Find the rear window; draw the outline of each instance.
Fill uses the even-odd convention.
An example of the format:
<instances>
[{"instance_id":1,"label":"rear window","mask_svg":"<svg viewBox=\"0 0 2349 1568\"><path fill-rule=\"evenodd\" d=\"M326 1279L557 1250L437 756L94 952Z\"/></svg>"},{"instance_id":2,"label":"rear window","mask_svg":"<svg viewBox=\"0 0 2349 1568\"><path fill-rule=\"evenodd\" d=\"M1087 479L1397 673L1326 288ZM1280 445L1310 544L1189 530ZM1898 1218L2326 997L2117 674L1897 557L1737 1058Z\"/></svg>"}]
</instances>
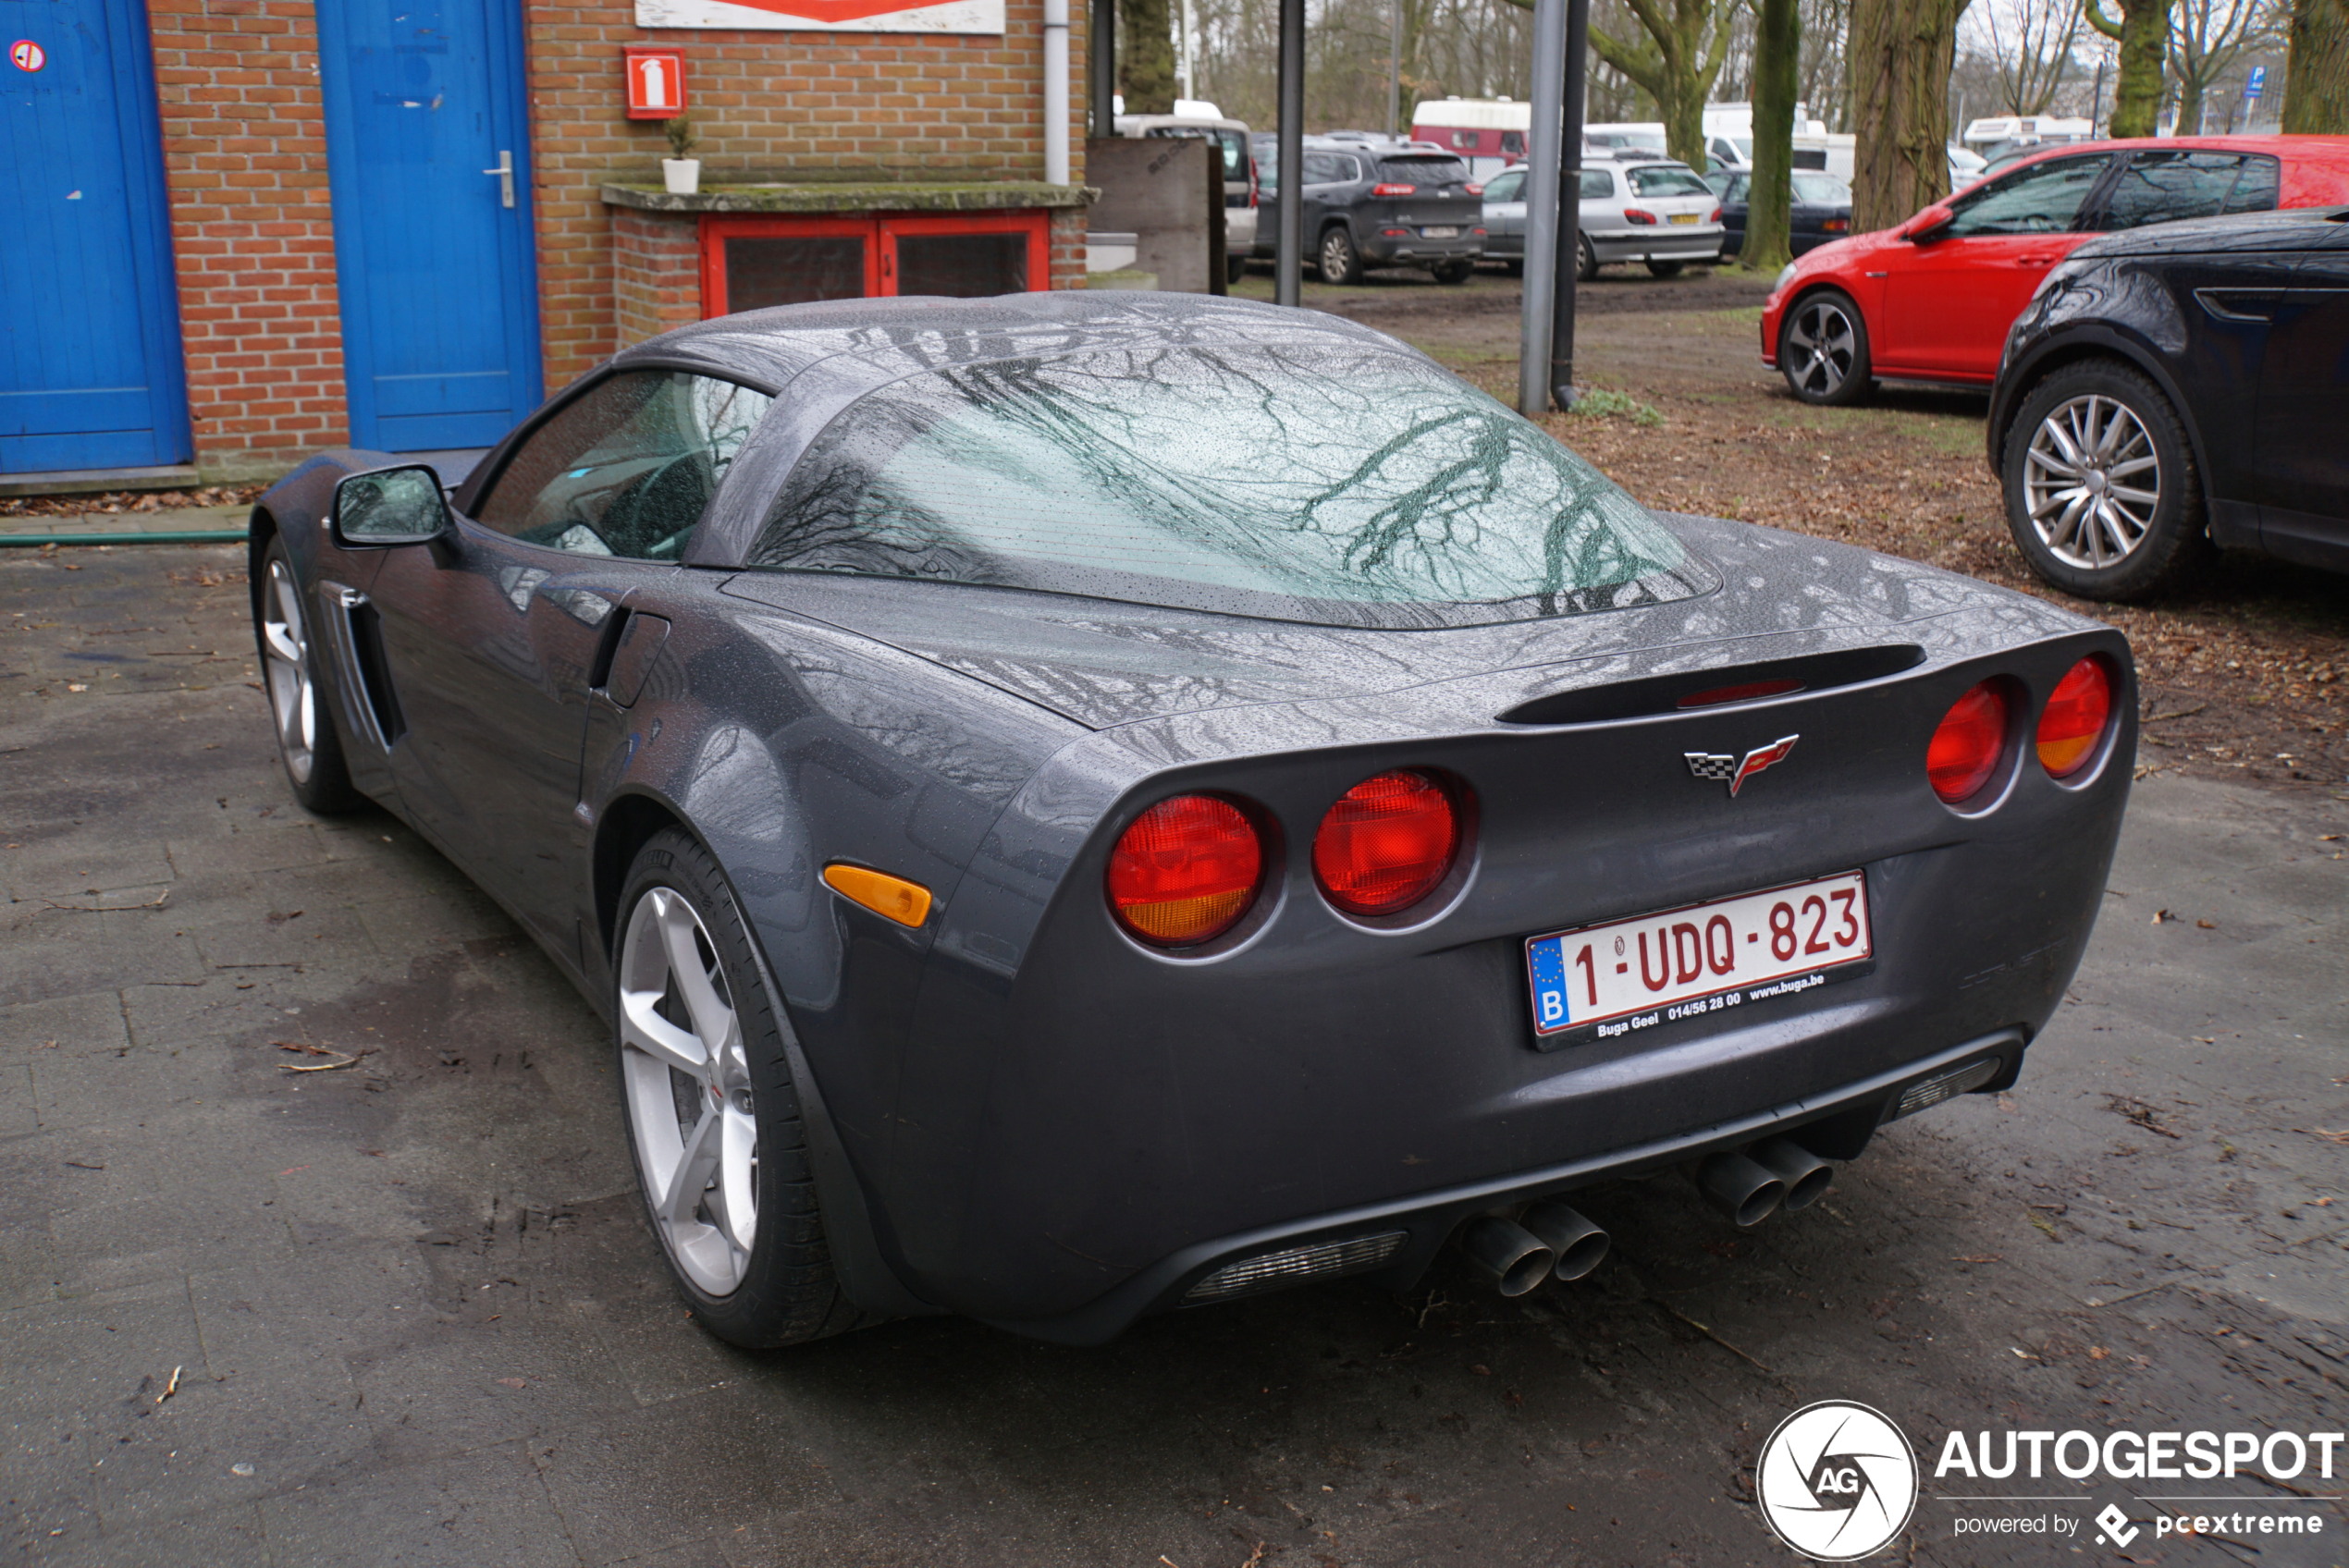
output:
<instances>
[{"instance_id":1,"label":"rear window","mask_svg":"<svg viewBox=\"0 0 2349 1568\"><path fill-rule=\"evenodd\" d=\"M1323 624L1412 628L1525 619L1687 597L1713 586L1711 571L1608 480L1527 421L1435 366L1376 347L1311 343L1230 349L1135 348L953 367L892 383L839 415L795 466L748 557L753 567L999 586Z\"/></svg>"},{"instance_id":2,"label":"rear window","mask_svg":"<svg viewBox=\"0 0 2349 1568\"><path fill-rule=\"evenodd\" d=\"M1815 204L1850 204L1852 200L1851 190L1846 183L1833 176L1813 171L1795 171L1791 176L1793 196L1796 200Z\"/></svg>"},{"instance_id":3,"label":"rear window","mask_svg":"<svg viewBox=\"0 0 2349 1568\"><path fill-rule=\"evenodd\" d=\"M1163 126L1150 129L1145 135L1154 139L1204 139L1215 142L1221 153L1225 179L1230 180L1246 179L1248 153L1247 139L1239 130L1202 127Z\"/></svg>"},{"instance_id":4,"label":"rear window","mask_svg":"<svg viewBox=\"0 0 2349 1568\"><path fill-rule=\"evenodd\" d=\"M1383 182L1408 182L1423 186L1465 183L1470 179L1468 165L1459 159L1422 157L1383 159L1378 164L1378 178Z\"/></svg>"},{"instance_id":5,"label":"rear window","mask_svg":"<svg viewBox=\"0 0 2349 1568\"><path fill-rule=\"evenodd\" d=\"M1683 167L1644 166L1626 171L1633 194L1643 197L1711 196L1711 190L1693 171Z\"/></svg>"}]
</instances>

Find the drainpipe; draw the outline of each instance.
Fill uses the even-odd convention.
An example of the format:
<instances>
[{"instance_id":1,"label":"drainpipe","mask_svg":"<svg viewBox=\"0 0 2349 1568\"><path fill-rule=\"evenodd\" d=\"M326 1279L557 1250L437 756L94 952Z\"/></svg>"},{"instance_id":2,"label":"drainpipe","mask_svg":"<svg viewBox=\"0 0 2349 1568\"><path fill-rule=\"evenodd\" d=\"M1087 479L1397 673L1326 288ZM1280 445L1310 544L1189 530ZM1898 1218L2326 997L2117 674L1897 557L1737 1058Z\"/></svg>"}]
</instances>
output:
<instances>
[{"instance_id":1,"label":"drainpipe","mask_svg":"<svg viewBox=\"0 0 2349 1568\"><path fill-rule=\"evenodd\" d=\"M1067 185L1070 179L1068 0L1045 0L1043 31L1043 89L1045 181L1053 185Z\"/></svg>"}]
</instances>

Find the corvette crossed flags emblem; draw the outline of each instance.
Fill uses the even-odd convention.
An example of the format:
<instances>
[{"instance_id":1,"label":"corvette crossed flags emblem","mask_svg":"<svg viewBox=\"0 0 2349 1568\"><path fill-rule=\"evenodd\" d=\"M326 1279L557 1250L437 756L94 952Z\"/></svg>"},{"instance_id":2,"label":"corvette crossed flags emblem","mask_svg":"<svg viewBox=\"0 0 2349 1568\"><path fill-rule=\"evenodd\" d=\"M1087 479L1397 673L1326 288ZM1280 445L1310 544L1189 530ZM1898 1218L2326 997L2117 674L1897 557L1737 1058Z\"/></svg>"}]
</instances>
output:
<instances>
[{"instance_id":1,"label":"corvette crossed flags emblem","mask_svg":"<svg viewBox=\"0 0 2349 1568\"><path fill-rule=\"evenodd\" d=\"M1735 798L1745 779L1787 758L1800 736L1789 735L1763 747L1748 752L1741 759L1733 754L1691 752L1684 754L1691 774L1698 778L1723 781L1728 784L1730 796Z\"/></svg>"}]
</instances>

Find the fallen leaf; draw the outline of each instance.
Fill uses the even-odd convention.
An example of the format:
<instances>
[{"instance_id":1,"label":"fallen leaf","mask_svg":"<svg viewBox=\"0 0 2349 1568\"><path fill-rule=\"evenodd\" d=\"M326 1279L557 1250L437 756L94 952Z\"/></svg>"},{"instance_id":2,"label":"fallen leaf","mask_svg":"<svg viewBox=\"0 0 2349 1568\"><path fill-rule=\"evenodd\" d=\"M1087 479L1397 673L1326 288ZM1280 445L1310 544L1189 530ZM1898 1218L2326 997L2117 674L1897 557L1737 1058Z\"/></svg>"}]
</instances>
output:
<instances>
[{"instance_id":1,"label":"fallen leaf","mask_svg":"<svg viewBox=\"0 0 2349 1568\"><path fill-rule=\"evenodd\" d=\"M510 1389L519 1390L526 1387L526 1380L520 1378L502 1378L496 1380L500 1385Z\"/></svg>"},{"instance_id":2,"label":"fallen leaf","mask_svg":"<svg viewBox=\"0 0 2349 1568\"><path fill-rule=\"evenodd\" d=\"M2294 1129L2294 1131L2312 1134L2337 1144L2349 1145L2349 1130L2336 1131L2316 1128Z\"/></svg>"},{"instance_id":3,"label":"fallen leaf","mask_svg":"<svg viewBox=\"0 0 2349 1568\"><path fill-rule=\"evenodd\" d=\"M2215 923L2207 920L2198 918L2195 923L2198 929L2212 930L2217 928Z\"/></svg>"},{"instance_id":4,"label":"fallen leaf","mask_svg":"<svg viewBox=\"0 0 2349 1568\"><path fill-rule=\"evenodd\" d=\"M165 1388L155 1400L155 1403L159 1405L172 1397L176 1392L179 1383L183 1367L176 1366Z\"/></svg>"},{"instance_id":5,"label":"fallen leaf","mask_svg":"<svg viewBox=\"0 0 2349 1568\"><path fill-rule=\"evenodd\" d=\"M2158 925L2175 918L2168 909L2161 909L2157 911L2152 917L2151 924Z\"/></svg>"}]
</instances>

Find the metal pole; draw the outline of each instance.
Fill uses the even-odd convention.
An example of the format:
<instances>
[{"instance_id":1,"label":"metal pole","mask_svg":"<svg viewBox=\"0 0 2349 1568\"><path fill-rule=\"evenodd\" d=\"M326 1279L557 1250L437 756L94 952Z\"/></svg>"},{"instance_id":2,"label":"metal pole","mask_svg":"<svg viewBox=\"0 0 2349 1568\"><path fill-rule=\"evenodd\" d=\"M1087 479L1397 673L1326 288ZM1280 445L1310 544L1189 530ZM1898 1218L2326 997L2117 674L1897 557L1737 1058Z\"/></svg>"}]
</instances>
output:
<instances>
[{"instance_id":1,"label":"metal pole","mask_svg":"<svg viewBox=\"0 0 2349 1568\"><path fill-rule=\"evenodd\" d=\"M1091 135L1101 139L1114 136L1115 49L1115 0L1092 0L1089 45L1091 57L1090 90L1091 110Z\"/></svg>"},{"instance_id":2,"label":"metal pole","mask_svg":"<svg viewBox=\"0 0 2349 1568\"><path fill-rule=\"evenodd\" d=\"M1277 133L1279 238L1276 256L1275 303L1293 307L1301 304L1302 227L1302 124L1304 106L1305 0L1278 0L1278 69Z\"/></svg>"},{"instance_id":3,"label":"metal pole","mask_svg":"<svg viewBox=\"0 0 2349 1568\"><path fill-rule=\"evenodd\" d=\"M1568 0L1536 0L1533 26L1530 139L1527 174L1523 187L1527 199L1520 344L1519 411L1531 417L1549 411L1548 376L1557 279L1564 46Z\"/></svg>"},{"instance_id":4,"label":"metal pole","mask_svg":"<svg viewBox=\"0 0 2349 1568\"><path fill-rule=\"evenodd\" d=\"M1576 401L1573 374L1579 257L1579 213L1586 89L1590 0L1566 0L1567 19L1562 77L1562 113L1558 218L1549 372L1550 396L1559 410L1570 410Z\"/></svg>"},{"instance_id":5,"label":"metal pole","mask_svg":"<svg viewBox=\"0 0 2349 1568\"><path fill-rule=\"evenodd\" d=\"M1068 0L1044 0L1043 51L1044 161L1046 183L1066 186L1071 171L1069 112Z\"/></svg>"}]
</instances>

